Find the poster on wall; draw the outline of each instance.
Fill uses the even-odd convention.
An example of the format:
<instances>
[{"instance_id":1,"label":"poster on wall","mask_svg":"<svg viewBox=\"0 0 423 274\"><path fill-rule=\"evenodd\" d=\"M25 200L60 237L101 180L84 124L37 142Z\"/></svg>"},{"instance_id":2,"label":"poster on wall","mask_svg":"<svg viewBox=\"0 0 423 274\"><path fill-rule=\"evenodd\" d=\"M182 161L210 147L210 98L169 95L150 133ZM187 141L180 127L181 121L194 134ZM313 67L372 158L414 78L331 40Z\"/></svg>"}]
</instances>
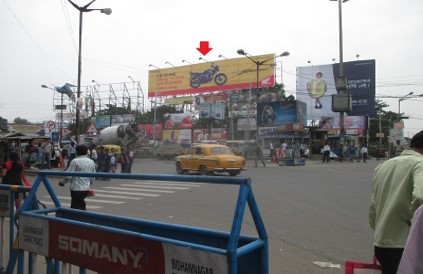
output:
<instances>
[{"instance_id":1,"label":"poster on wall","mask_svg":"<svg viewBox=\"0 0 423 274\"><path fill-rule=\"evenodd\" d=\"M332 112L332 95L337 94L335 86L335 80L339 75L339 64L315 65L304 67L297 67L297 86L296 99L307 103L307 120L321 120L321 117L335 117L340 114ZM347 88L346 93L352 94L352 111L346 113L346 116L362 116L367 115L373 119L375 115L375 60L358 60L360 61L344 62L344 74L347 79Z\"/></svg>"}]
</instances>

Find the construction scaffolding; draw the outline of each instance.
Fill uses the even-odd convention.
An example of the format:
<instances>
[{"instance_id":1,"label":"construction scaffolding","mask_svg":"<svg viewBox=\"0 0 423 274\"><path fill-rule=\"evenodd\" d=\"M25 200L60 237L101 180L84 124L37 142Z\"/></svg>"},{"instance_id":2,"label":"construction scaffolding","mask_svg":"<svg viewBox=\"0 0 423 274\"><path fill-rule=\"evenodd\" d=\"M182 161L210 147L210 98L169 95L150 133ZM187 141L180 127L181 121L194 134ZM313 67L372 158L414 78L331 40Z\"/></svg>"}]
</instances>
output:
<instances>
[{"instance_id":1,"label":"construction scaffolding","mask_svg":"<svg viewBox=\"0 0 423 274\"><path fill-rule=\"evenodd\" d=\"M140 82L135 81L129 82L114 83L104 84L100 84L93 80L93 85L81 87L80 104L83 108L80 110L81 118L86 118L94 116L102 110L109 109L110 106L126 108L130 111L134 111L138 113L144 113L145 97ZM71 97L58 92L54 92L53 107L56 113L56 120L59 126L62 120L64 125L66 125L76 118L76 87L72 87L73 93Z\"/></svg>"}]
</instances>

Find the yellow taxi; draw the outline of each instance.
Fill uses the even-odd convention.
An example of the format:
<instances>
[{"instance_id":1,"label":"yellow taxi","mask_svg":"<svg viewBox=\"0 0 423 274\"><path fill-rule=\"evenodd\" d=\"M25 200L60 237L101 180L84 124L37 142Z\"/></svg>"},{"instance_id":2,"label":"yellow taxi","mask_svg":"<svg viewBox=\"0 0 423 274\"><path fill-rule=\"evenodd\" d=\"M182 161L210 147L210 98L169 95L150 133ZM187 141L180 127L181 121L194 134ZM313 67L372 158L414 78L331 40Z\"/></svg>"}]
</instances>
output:
<instances>
[{"instance_id":1,"label":"yellow taxi","mask_svg":"<svg viewBox=\"0 0 423 274\"><path fill-rule=\"evenodd\" d=\"M231 176L235 176L241 173L242 170L245 170L245 158L241 156L236 156L228 146L217 144L198 144L191 147L186 154L182 155L176 157L176 170L178 174L184 174L188 172L198 172L204 175L213 175L213 173L219 173L228 172Z\"/></svg>"},{"instance_id":2,"label":"yellow taxi","mask_svg":"<svg viewBox=\"0 0 423 274\"><path fill-rule=\"evenodd\" d=\"M108 144L104 145L99 145L99 147L104 147L104 149L108 149L111 152L113 148L117 156L120 156L122 153L122 147L118 145Z\"/></svg>"}]
</instances>

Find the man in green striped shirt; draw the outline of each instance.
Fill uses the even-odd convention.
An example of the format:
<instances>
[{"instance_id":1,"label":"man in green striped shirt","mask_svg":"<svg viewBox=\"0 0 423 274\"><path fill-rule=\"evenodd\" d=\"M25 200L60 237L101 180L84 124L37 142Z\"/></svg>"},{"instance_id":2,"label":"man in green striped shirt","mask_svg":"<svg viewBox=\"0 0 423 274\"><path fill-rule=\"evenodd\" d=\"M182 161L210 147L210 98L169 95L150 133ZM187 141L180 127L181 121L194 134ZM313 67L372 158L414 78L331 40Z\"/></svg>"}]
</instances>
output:
<instances>
[{"instance_id":1,"label":"man in green striped shirt","mask_svg":"<svg viewBox=\"0 0 423 274\"><path fill-rule=\"evenodd\" d=\"M400 155L381 164L375 169L373 177L373 188L369 213L369 222L371 227L374 231L374 239L375 255L382 267L383 273L396 273L405 245L411 224L411 220L416 209L423 204L423 131L421 131L412 138L410 145L410 149L403 151Z\"/></svg>"}]
</instances>

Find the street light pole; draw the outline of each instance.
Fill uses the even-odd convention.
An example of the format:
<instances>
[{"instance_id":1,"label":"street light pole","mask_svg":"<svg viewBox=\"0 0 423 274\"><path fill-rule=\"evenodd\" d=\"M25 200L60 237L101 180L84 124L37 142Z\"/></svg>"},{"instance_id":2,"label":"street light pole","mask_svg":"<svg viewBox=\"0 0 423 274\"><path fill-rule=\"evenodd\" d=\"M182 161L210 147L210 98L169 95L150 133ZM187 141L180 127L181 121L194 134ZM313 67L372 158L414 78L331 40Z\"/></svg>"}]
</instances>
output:
<instances>
[{"instance_id":1,"label":"street light pole","mask_svg":"<svg viewBox=\"0 0 423 274\"><path fill-rule=\"evenodd\" d=\"M402 97L398 100L398 114L400 114L401 116L400 105L401 101L404 101L412 97L408 97L414 94L414 92L409 92L408 94Z\"/></svg>"},{"instance_id":2,"label":"street light pole","mask_svg":"<svg viewBox=\"0 0 423 274\"><path fill-rule=\"evenodd\" d=\"M256 89L258 93L259 87L259 72L260 66L271 60L273 60L279 57L289 56L291 54L287 51L285 51L281 54L272 58L267 59L263 61L260 61L253 59L251 55L246 52L242 49L240 49L236 52L240 55L244 55L254 63L256 64ZM248 117L250 117L251 101L251 89L250 87L249 110L248 108L249 112ZM256 141L258 141L258 128L256 128ZM248 123L250 122L248 118Z\"/></svg>"},{"instance_id":3,"label":"street light pole","mask_svg":"<svg viewBox=\"0 0 423 274\"><path fill-rule=\"evenodd\" d=\"M332 1L338 1L339 27L339 76L338 81L341 82L338 89L338 84L337 86L338 94L345 94L345 89L346 85L344 75L343 53L343 38L342 17L342 4L350 0L329 0ZM344 144L345 140L345 136L344 115L344 111L340 111L339 115L340 123L340 133L339 135L340 139L340 143L341 147Z\"/></svg>"},{"instance_id":4,"label":"street light pole","mask_svg":"<svg viewBox=\"0 0 423 274\"><path fill-rule=\"evenodd\" d=\"M155 146L156 138L156 129L157 115L156 111L157 113L157 90L155 90L154 94L154 102L153 119L153 126L152 130L153 138L153 146ZM158 70L160 70L161 69L152 64L149 64L149 67L153 67L157 69ZM153 101L151 102L152 104L153 102ZM184 59L183 61L185 61Z\"/></svg>"},{"instance_id":5,"label":"street light pole","mask_svg":"<svg viewBox=\"0 0 423 274\"><path fill-rule=\"evenodd\" d=\"M80 110L81 106L79 100L81 96L81 81L82 59L82 35L83 17L83 13L98 10L102 13L106 13L104 14L109 15L113 12L110 8L96 9L87 9L91 4L97 0L93 0L85 6L80 7L78 6L70 0L67 1L79 11L79 46L78 59L77 94L76 107L75 128L76 142L79 143L79 132L80 114Z\"/></svg>"}]
</instances>

